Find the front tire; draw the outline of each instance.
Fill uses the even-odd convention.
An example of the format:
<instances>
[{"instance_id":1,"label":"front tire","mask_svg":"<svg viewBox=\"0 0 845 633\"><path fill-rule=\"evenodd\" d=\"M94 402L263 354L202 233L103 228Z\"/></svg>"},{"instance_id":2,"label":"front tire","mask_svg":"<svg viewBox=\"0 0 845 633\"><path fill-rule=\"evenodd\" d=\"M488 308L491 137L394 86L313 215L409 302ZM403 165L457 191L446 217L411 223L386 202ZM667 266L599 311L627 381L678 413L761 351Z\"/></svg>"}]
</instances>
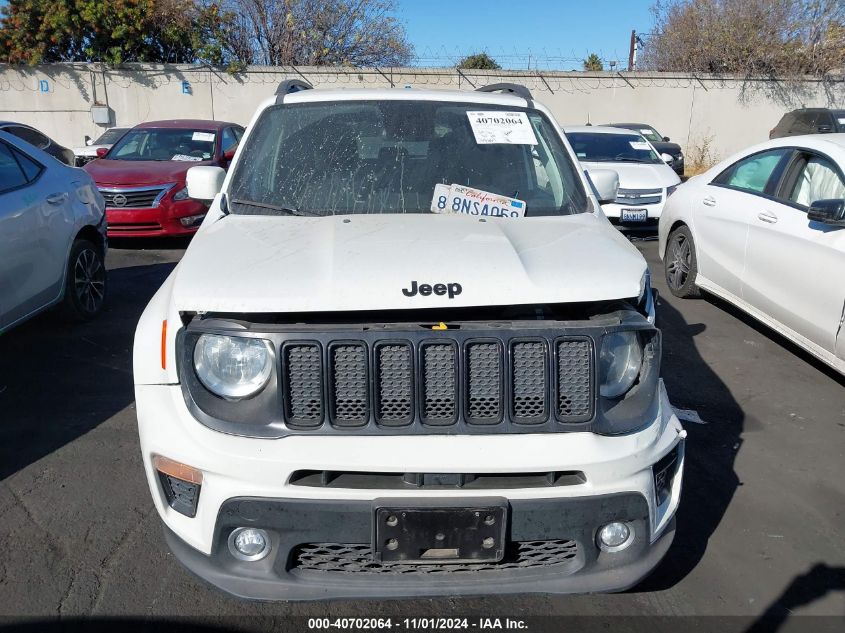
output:
<instances>
[{"instance_id":1,"label":"front tire","mask_svg":"<svg viewBox=\"0 0 845 633\"><path fill-rule=\"evenodd\" d=\"M694 240L688 227L684 225L673 230L668 237L664 262L665 278L671 293L675 296L681 298L693 298L700 297L701 293L695 282L697 275L697 261Z\"/></svg>"},{"instance_id":2,"label":"front tire","mask_svg":"<svg viewBox=\"0 0 845 633\"><path fill-rule=\"evenodd\" d=\"M72 246L69 259L65 283L65 294L62 306L62 311L69 320L78 321L87 321L96 317L102 309L105 301L106 293L106 271L102 250L96 245L86 239L77 239Z\"/></svg>"}]
</instances>

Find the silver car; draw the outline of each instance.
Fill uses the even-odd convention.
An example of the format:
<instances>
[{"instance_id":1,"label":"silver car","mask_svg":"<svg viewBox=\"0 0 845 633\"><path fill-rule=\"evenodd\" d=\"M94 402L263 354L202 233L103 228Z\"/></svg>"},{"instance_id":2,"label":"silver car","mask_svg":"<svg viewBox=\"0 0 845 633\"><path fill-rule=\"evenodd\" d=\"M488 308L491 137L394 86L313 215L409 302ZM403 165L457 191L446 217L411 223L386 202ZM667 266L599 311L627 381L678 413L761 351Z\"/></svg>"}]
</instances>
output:
<instances>
[{"instance_id":1,"label":"silver car","mask_svg":"<svg viewBox=\"0 0 845 633\"><path fill-rule=\"evenodd\" d=\"M106 295L105 255L107 247L104 201L89 175L83 170L66 166L40 149L8 133L0 131L0 333L52 306L60 304L66 315L74 320L90 320L101 311Z\"/></svg>"}]
</instances>

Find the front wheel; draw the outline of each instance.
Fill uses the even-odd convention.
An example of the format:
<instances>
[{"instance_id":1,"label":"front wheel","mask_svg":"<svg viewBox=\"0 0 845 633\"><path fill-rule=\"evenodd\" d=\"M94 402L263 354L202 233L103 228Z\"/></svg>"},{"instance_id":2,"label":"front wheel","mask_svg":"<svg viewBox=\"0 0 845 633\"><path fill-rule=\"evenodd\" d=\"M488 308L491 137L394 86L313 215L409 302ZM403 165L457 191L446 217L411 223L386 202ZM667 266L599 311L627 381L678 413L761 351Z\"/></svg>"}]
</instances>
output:
<instances>
[{"instance_id":1,"label":"front wheel","mask_svg":"<svg viewBox=\"0 0 845 633\"><path fill-rule=\"evenodd\" d=\"M681 298L694 298L700 296L700 290L695 284L697 273L697 263L694 242L691 232L687 226L680 226L671 233L668 238L664 260L665 278L671 292L674 296Z\"/></svg>"},{"instance_id":2,"label":"front wheel","mask_svg":"<svg viewBox=\"0 0 845 633\"><path fill-rule=\"evenodd\" d=\"M91 320L99 314L104 304L106 293L106 269L101 249L88 240L78 239L73 244L70 254L65 285L65 294L62 308L64 313L70 320L83 321Z\"/></svg>"}]
</instances>

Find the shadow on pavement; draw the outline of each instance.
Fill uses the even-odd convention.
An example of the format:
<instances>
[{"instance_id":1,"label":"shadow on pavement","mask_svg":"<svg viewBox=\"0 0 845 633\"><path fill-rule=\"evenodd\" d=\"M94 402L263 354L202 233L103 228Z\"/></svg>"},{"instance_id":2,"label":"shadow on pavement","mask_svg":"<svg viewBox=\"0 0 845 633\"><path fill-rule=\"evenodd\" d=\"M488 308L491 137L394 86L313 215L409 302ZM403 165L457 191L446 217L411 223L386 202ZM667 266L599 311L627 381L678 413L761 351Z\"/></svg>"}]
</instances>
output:
<instances>
[{"instance_id":1,"label":"shadow on pavement","mask_svg":"<svg viewBox=\"0 0 845 633\"><path fill-rule=\"evenodd\" d=\"M657 308L657 323L663 334L662 374L670 400L675 408L696 410L702 419L710 423L705 425L682 422L688 433L683 490L678 514L675 540L666 557L650 577L632 590L638 592L660 591L672 587L692 571L705 554L710 536L715 532L740 483L734 469L735 458L742 444L744 413L728 388L703 359L696 348L695 337L706 329L706 325L686 322L683 316L662 296Z\"/></svg>"},{"instance_id":2,"label":"shadow on pavement","mask_svg":"<svg viewBox=\"0 0 845 633\"><path fill-rule=\"evenodd\" d=\"M85 323L67 323L54 313L45 313L0 336L0 474L1 480L86 433L132 403L134 399L131 352L136 324L146 304L176 264L170 263L112 269L108 272L109 296L103 313L93 321Z\"/></svg>"}]
</instances>

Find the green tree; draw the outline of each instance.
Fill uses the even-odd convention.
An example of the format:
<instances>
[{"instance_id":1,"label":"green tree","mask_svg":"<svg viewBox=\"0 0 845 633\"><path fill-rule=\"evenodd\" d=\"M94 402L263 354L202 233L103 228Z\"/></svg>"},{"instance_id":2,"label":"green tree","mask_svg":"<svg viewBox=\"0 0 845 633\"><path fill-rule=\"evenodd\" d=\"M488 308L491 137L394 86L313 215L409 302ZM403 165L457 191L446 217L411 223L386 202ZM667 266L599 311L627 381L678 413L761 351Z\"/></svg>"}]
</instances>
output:
<instances>
[{"instance_id":1,"label":"green tree","mask_svg":"<svg viewBox=\"0 0 845 633\"><path fill-rule=\"evenodd\" d=\"M457 64L457 68L465 69L499 70L501 67L496 61L485 52L482 52L465 57Z\"/></svg>"},{"instance_id":2,"label":"green tree","mask_svg":"<svg viewBox=\"0 0 845 633\"><path fill-rule=\"evenodd\" d=\"M583 60L583 69L586 71L603 71L603 63L600 57L595 53L591 53L587 58Z\"/></svg>"},{"instance_id":3,"label":"green tree","mask_svg":"<svg viewBox=\"0 0 845 633\"><path fill-rule=\"evenodd\" d=\"M10 0L0 11L0 62L31 64L78 61L117 64L125 62L154 62L187 63L200 61L219 64L226 63L232 56L225 44L225 30L233 18L216 4L186 0Z\"/></svg>"}]
</instances>

